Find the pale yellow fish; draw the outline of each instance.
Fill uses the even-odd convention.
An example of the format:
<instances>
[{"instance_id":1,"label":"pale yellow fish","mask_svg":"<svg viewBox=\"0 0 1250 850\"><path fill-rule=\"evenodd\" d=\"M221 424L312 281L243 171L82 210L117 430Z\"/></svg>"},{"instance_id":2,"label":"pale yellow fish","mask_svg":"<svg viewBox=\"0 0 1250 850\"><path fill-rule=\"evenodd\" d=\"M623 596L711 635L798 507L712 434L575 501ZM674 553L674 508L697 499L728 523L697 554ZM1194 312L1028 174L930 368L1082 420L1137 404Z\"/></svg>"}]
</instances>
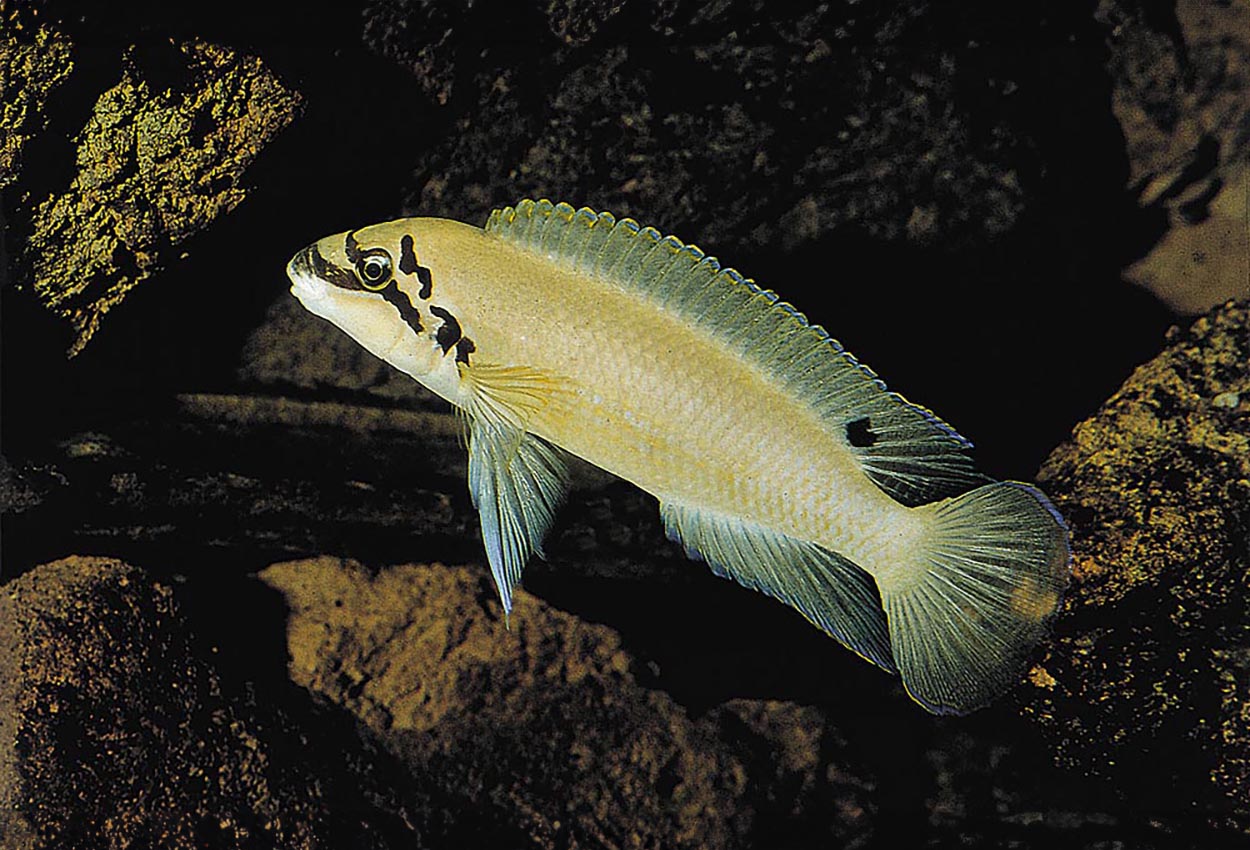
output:
<instances>
[{"instance_id":1,"label":"pale yellow fish","mask_svg":"<svg viewBox=\"0 0 1250 850\"><path fill-rule=\"evenodd\" d=\"M582 457L657 496L667 533L716 572L786 602L857 653L890 672L899 672L910 695L932 712L961 713L983 705L1011 684L1057 606L1068 575L1067 532L1043 493L1024 483L990 481L973 470L966 441L931 413L886 390L874 374L787 304L691 246L606 213L529 200L492 213L484 229L449 220L422 217L392 221L321 239L296 255L287 266L293 292L306 308L340 327L376 356L405 372L463 411L469 426L469 479L491 568L506 611L528 556L537 553L568 487L563 451Z\"/></svg>"}]
</instances>

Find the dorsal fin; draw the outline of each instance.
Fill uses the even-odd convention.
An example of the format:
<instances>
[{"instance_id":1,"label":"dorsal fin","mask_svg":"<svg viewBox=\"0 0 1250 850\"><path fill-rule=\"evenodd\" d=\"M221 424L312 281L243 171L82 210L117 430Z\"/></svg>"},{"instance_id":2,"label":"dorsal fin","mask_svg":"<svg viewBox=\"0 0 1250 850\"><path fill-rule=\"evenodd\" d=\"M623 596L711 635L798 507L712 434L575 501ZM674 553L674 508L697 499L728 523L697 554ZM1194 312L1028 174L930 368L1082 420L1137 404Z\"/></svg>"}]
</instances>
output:
<instances>
[{"instance_id":1,"label":"dorsal fin","mask_svg":"<svg viewBox=\"0 0 1250 850\"><path fill-rule=\"evenodd\" d=\"M966 452L972 445L928 410L890 392L872 370L862 365L820 326L811 324L794 307L697 248L635 221L547 200L524 200L511 207L493 211L485 226L486 232L564 266L641 295L662 308L695 325L810 406L859 458L866 474L881 488L905 505L916 505L960 493L986 480L975 471Z\"/></svg>"}]
</instances>

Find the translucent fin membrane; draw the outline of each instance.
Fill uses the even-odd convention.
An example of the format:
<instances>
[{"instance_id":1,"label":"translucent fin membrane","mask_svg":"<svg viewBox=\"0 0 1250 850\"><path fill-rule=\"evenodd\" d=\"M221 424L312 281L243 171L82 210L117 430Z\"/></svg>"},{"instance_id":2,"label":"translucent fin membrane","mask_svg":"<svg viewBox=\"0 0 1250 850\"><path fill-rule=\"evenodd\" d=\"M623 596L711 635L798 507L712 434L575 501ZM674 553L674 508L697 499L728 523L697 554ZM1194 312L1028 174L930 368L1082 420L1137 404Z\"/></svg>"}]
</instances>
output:
<instances>
[{"instance_id":1,"label":"translucent fin membrane","mask_svg":"<svg viewBox=\"0 0 1250 850\"><path fill-rule=\"evenodd\" d=\"M730 578L749 588L763 592L799 610L808 620L861 656L892 673L896 669L891 654L886 621L873 579L855 564L812 543L798 540L733 517L671 503L662 503L661 514L669 537L682 543L689 556L706 562L718 576Z\"/></svg>"},{"instance_id":2,"label":"translucent fin membrane","mask_svg":"<svg viewBox=\"0 0 1250 850\"><path fill-rule=\"evenodd\" d=\"M1044 495L1033 487L1015 482L1002 482L980 487L961 496L918 509L932 514L934 531L919 550L916 563L890 573L890 579L880 582L895 660L909 694L928 709L938 713L966 713L988 702L1015 683L1031 650L1044 635L1048 621L1056 611L1069 575L1067 529Z\"/></svg>"},{"instance_id":3,"label":"translucent fin membrane","mask_svg":"<svg viewBox=\"0 0 1250 850\"><path fill-rule=\"evenodd\" d=\"M860 461L864 472L885 491L904 504L917 505L964 491L987 480L975 472L966 452L971 444L928 410L905 401L839 345L823 328L811 324L795 308L693 246L632 221L548 201L525 200L491 214L485 231L574 270L597 277L642 296L692 324L808 405Z\"/></svg>"}]
</instances>

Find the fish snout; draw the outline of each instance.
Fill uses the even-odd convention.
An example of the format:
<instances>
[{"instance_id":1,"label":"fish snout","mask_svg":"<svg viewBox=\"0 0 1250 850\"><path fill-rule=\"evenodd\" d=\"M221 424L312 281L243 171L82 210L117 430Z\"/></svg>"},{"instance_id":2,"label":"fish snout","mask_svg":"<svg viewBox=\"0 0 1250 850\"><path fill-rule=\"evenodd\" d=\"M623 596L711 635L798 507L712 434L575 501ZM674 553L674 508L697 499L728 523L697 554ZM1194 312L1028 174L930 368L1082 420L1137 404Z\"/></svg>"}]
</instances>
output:
<instances>
[{"instance_id":1,"label":"fish snout","mask_svg":"<svg viewBox=\"0 0 1250 850\"><path fill-rule=\"evenodd\" d=\"M328 285L319 272L318 266L324 264L317 252L316 245L310 245L295 254L287 264L286 271L291 283L291 293L309 309L313 309L313 305L323 301L328 293Z\"/></svg>"},{"instance_id":2,"label":"fish snout","mask_svg":"<svg viewBox=\"0 0 1250 850\"><path fill-rule=\"evenodd\" d=\"M289 278L294 282L300 278L307 278L316 276L311 254L315 251L315 245L310 245L296 253L287 264L286 271Z\"/></svg>"}]
</instances>

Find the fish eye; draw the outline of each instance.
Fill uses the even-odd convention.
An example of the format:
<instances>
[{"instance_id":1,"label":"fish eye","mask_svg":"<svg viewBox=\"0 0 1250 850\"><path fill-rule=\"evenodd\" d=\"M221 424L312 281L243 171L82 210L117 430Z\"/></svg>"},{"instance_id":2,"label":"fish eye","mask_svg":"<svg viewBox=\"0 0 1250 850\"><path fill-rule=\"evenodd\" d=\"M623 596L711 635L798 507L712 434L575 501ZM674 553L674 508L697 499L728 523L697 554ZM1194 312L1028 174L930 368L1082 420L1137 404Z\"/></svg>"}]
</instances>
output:
<instances>
[{"instance_id":1,"label":"fish eye","mask_svg":"<svg viewBox=\"0 0 1250 850\"><path fill-rule=\"evenodd\" d=\"M365 254L357 262L356 270L365 288L371 291L381 291L391 280L391 262L389 256L383 251Z\"/></svg>"}]
</instances>

